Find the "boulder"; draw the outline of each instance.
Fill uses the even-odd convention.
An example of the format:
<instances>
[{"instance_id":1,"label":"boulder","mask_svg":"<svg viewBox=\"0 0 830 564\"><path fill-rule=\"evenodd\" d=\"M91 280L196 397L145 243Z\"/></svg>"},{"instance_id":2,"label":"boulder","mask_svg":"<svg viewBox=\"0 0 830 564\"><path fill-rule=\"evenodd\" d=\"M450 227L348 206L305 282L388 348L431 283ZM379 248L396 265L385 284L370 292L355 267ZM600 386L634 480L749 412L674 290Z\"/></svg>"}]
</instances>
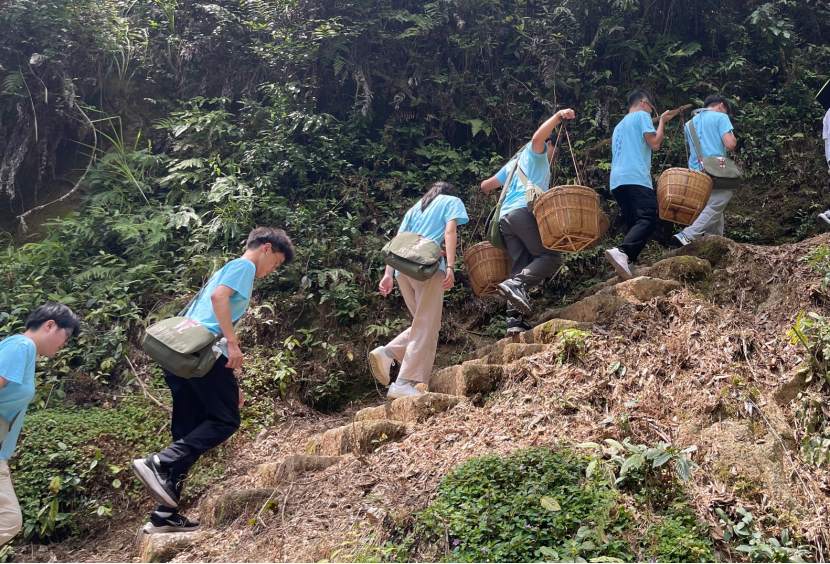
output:
<instances>
[{"instance_id":1,"label":"boulder","mask_svg":"<svg viewBox=\"0 0 830 564\"><path fill-rule=\"evenodd\" d=\"M358 421L326 431L310 440L307 446L307 453L329 456L336 456L349 453L368 454L387 442L400 439L407 434L407 428L404 422L385 420L372 420Z\"/></svg>"},{"instance_id":2,"label":"boulder","mask_svg":"<svg viewBox=\"0 0 830 564\"><path fill-rule=\"evenodd\" d=\"M190 532L164 533L157 533L149 534L143 531L143 526L137 537L137 548L140 562L168 562L181 552L202 541L206 538L207 532L202 530Z\"/></svg>"},{"instance_id":3,"label":"boulder","mask_svg":"<svg viewBox=\"0 0 830 564\"><path fill-rule=\"evenodd\" d=\"M416 397L399 398L380 406L366 408L356 412L355 421L379 420L383 419L406 422L421 422L431 417L436 413L447 411L460 401L460 397L439 393L426 393Z\"/></svg>"},{"instance_id":4,"label":"boulder","mask_svg":"<svg viewBox=\"0 0 830 564\"><path fill-rule=\"evenodd\" d=\"M258 465L256 469L256 474L259 484L266 487L273 487L281 483L290 482L307 472L322 470L339 462L341 457L337 456L291 455L278 462L269 462Z\"/></svg>"}]
</instances>

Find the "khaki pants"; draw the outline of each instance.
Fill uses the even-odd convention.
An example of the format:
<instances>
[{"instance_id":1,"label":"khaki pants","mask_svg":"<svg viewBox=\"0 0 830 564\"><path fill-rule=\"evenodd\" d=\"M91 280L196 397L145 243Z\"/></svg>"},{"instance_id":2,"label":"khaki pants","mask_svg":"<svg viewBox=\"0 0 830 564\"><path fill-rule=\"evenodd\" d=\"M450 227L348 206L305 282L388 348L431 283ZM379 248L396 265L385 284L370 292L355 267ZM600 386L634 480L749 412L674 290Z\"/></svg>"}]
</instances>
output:
<instances>
[{"instance_id":1,"label":"khaki pants","mask_svg":"<svg viewBox=\"0 0 830 564\"><path fill-rule=\"evenodd\" d=\"M22 514L12 483L7 460L0 460L0 546L4 545L14 537L22 528Z\"/></svg>"},{"instance_id":2,"label":"khaki pants","mask_svg":"<svg viewBox=\"0 0 830 564\"><path fill-rule=\"evenodd\" d=\"M385 348L401 365L398 378L428 384L431 375L436 353L442 313L444 291L442 285L446 274L440 270L429 280L419 281L402 274L397 277L398 285L413 319L411 326L392 340Z\"/></svg>"}]
</instances>

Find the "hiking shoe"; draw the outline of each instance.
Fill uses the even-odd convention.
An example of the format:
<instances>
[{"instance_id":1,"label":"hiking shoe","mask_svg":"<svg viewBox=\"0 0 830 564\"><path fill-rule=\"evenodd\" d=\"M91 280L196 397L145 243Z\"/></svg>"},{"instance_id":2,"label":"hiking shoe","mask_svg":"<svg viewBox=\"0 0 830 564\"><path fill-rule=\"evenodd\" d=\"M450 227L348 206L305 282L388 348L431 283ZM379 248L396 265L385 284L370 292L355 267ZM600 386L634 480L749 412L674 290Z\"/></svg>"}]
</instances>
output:
<instances>
[{"instance_id":1,"label":"hiking shoe","mask_svg":"<svg viewBox=\"0 0 830 564\"><path fill-rule=\"evenodd\" d=\"M143 528L143 532L149 534L158 533L189 532L198 530L200 526L198 522L192 521L185 516L179 513L173 513L169 516L165 517L160 516L157 512L153 512L150 517L150 521L145 524Z\"/></svg>"},{"instance_id":2,"label":"hiking shoe","mask_svg":"<svg viewBox=\"0 0 830 564\"><path fill-rule=\"evenodd\" d=\"M424 392L416 388L417 383L399 379L390 385L387 395L388 399L395 399L407 397L416 397L422 395Z\"/></svg>"},{"instance_id":3,"label":"hiking shoe","mask_svg":"<svg viewBox=\"0 0 830 564\"><path fill-rule=\"evenodd\" d=\"M679 232L671 238L673 244L675 241L679 244L675 245L678 247L683 247L688 245L692 243L692 240L690 239L681 232Z\"/></svg>"},{"instance_id":4,"label":"hiking shoe","mask_svg":"<svg viewBox=\"0 0 830 564\"><path fill-rule=\"evenodd\" d=\"M623 280L628 280L634 277L629 264L628 256L617 248L613 248L605 251L605 257L613 267L619 277Z\"/></svg>"},{"instance_id":5,"label":"hiking shoe","mask_svg":"<svg viewBox=\"0 0 830 564\"><path fill-rule=\"evenodd\" d=\"M178 497L173 482L167 473L161 469L160 462L157 455L151 455L144 459L134 459L131 464L135 474L148 490L155 500L165 506L174 508L178 507Z\"/></svg>"},{"instance_id":6,"label":"hiking shoe","mask_svg":"<svg viewBox=\"0 0 830 564\"><path fill-rule=\"evenodd\" d=\"M381 385L386 386L390 385L390 372L394 359L386 353L385 347L380 346L374 349L368 353L368 359L372 375Z\"/></svg>"},{"instance_id":7,"label":"hiking shoe","mask_svg":"<svg viewBox=\"0 0 830 564\"><path fill-rule=\"evenodd\" d=\"M825 222L826 224L830 225L830 209L827 210L818 214L818 218Z\"/></svg>"},{"instance_id":8,"label":"hiking shoe","mask_svg":"<svg viewBox=\"0 0 830 564\"><path fill-rule=\"evenodd\" d=\"M508 279L498 284L497 288L500 294L513 306L523 313L529 315L532 311L526 289L522 283L512 279Z\"/></svg>"},{"instance_id":9,"label":"hiking shoe","mask_svg":"<svg viewBox=\"0 0 830 564\"><path fill-rule=\"evenodd\" d=\"M531 329L531 326L524 321L521 317L507 317L507 325L506 336L513 336L521 333Z\"/></svg>"}]
</instances>

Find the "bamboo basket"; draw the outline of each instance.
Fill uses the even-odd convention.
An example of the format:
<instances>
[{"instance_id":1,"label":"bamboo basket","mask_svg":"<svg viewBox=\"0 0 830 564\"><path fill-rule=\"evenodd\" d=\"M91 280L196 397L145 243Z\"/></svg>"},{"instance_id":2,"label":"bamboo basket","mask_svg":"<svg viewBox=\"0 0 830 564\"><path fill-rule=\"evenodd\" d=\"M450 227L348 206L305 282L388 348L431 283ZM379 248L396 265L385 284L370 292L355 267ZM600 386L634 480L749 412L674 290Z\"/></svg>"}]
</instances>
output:
<instances>
[{"instance_id":1,"label":"bamboo basket","mask_svg":"<svg viewBox=\"0 0 830 564\"><path fill-rule=\"evenodd\" d=\"M509 275L509 258L505 251L494 246L488 242L481 242L469 248L464 254L464 260L475 295L481 297L497 293L496 285L507 279Z\"/></svg>"},{"instance_id":2,"label":"bamboo basket","mask_svg":"<svg viewBox=\"0 0 830 564\"><path fill-rule=\"evenodd\" d=\"M584 250L594 245L603 237L609 226L609 220L601 209L598 195L593 189L578 185L566 185L555 187L544 194L536 201L533 210L538 226L543 245L546 249L565 252L576 252Z\"/></svg>"},{"instance_id":3,"label":"bamboo basket","mask_svg":"<svg viewBox=\"0 0 830 564\"><path fill-rule=\"evenodd\" d=\"M670 168L662 173L658 181L657 194L660 219L683 225L689 225L693 223L705 206L711 194L713 184L712 180L707 174L684 168Z\"/></svg>"}]
</instances>

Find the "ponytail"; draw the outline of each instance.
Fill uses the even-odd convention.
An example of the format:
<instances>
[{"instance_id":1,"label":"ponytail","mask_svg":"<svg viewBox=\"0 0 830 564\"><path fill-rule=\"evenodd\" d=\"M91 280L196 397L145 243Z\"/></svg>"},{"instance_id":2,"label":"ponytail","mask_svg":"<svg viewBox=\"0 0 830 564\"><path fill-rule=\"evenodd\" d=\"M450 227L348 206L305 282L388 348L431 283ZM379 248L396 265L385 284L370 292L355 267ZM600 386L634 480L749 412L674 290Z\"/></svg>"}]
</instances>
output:
<instances>
[{"instance_id":1,"label":"ponytail","mask_svg":"<svg viewBox=\"0 0 830 564\"><path fill-rule=\"evenodd\" d=\"M438 181L431 185L431 186L421 199L421 210L423 213L437 196L441 195L453 195L455 188L451 183L444 181Z\"/></svg>"}]
</instances>

